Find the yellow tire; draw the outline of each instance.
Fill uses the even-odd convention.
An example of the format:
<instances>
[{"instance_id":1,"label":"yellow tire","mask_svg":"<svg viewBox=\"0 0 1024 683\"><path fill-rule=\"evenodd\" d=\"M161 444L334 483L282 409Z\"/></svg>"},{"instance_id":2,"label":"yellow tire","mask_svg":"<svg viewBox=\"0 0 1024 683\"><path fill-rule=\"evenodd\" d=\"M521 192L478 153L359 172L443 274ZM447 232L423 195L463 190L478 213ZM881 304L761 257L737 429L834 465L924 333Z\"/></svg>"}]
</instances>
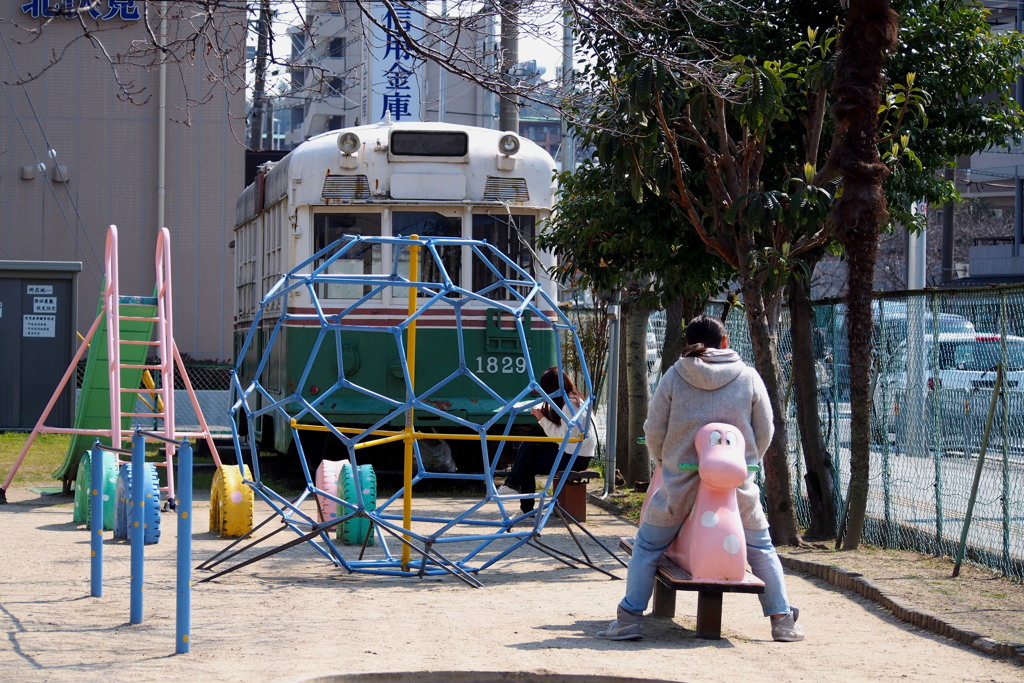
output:
<instances>
[{"instance_id":1,"label":"yellow tire","mask_svg":"<svg viewBox=\"0 0 1024 683\"><path fill-rule=\"evenodd\" d=\"M252 488L244 483L243 474L236 465L221 465L215 472L211 486L210 530L216 532L222 537L232 538L245 536L253 529L254 494ZM252 479L248 467L244 465L244 479Z\"/></svg>"}]
</instances>

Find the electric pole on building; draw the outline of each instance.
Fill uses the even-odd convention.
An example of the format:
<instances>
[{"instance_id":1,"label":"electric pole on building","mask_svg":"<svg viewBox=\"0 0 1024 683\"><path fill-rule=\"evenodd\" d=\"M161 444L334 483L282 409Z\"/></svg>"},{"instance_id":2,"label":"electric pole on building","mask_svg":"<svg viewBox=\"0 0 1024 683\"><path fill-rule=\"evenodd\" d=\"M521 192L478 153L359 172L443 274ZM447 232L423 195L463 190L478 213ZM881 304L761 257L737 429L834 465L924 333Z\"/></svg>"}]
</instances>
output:
<instances>
[{"instance_id":1,"label":"electric pole on building","mask_svg":"<svg viewBox=\"0 0 1024 683\"><path fill-rule=\"evenodd\" d=\"M249 127L249 148L253 150L263 149L264 113L266 94L266 82L267 58L269 47L269 38L271 26L271 9L270 0L261 0L259 17L257 23L257 44L254 68L254 81L252 114Z\"/></svg>"}]
</instances>

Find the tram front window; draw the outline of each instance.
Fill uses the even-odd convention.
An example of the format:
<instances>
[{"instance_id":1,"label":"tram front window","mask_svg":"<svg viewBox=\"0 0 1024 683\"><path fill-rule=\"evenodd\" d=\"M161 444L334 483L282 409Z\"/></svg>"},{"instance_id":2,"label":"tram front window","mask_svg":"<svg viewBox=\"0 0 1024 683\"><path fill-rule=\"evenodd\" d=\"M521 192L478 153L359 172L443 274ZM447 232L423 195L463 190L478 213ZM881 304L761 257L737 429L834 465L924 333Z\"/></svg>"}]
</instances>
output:
<instances>
[{"instance_id":1,"label":"tram front window","mask_svg":"<svg viewBox=\"0 0 1024 683\"><path fill-rule=\"evenodd\" d=\"M536 218L531 215L473 215L473 239L485 240L503 253L533 278L536 278L536 265L532 250L535 242ZM472 274L474 291L479 291L483 288L497 281L494 272L478 261L474 261ZM521 276L510 266L496 257L491 257L491 263L507 280L522 280ZM511 294L506 291L494 291L490 294L494 298L512 299ZM512 285L524 295L528 288L524 286Z\"/></svg>"},{"instance_id":2,"label":"tram front window","mask_svg":"<svg viewBox=\"0 0 1024 683\"><path fill-rule=\"evenodd\" d=\"M381 236L381 214L343 213L319 213L314 215L314 250L319 251L345 235ZM348 251L329 266L327 273L339 275L365 275L381 272L381 244L355 246ZM355 299L367 295L372 290L372 285L345 284L322 282L317 285L319 297L330 299ZM378 299L382 297L378 291L373 298ZM316 263L318 267L326 258Z\"/></svg>"},{"instance_id":3,"label":"tram front window","mask_svg":"<svg viewBox=\"0 0 1024 683\"><path fill-rule=\"evenodd\" d=\"M392 235L405 237L416 234L420 237L461 237L461 218L457 216L446 216L439 213L426 211L393 211L392 216ZM462 259L461 248L457 246L448 246L440 245L437 249L447 275L455 285L460 285L460 275ZM428 250L424 249L420 251L419 264L419 280L424 281L443 282L440 269ZM402 250L398 270L400 275L407 276L409 272L408 251ZM429 293L420 291L419 296L428 296Z\"/></svg>"}]
</instances>

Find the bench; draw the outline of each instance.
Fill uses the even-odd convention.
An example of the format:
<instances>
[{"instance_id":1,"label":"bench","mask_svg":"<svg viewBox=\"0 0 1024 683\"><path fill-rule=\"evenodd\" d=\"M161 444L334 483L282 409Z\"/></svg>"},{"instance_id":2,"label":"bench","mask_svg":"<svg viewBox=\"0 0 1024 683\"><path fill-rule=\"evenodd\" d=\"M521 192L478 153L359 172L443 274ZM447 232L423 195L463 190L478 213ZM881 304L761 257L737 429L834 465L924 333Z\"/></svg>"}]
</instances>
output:
<instances>
[{"instance_id":1,"label":"bench","mask_svg":"<svg viewBox=\"0 0 1024 683\"><path fill-rule=\"evenodd\" d=\"M556 490L560 479L564 478L565 482L557 497L558 502L565 511L578 522L586 522L587 485L591 479L598 478L601 473L589 469L580 471L563 471L556 473L553 483Z\"/></svg>"},{"instance_id":2,"label":"bench","mask_svg":"<svg viewBox=\"0 0 1024 683\"><path fill-rule=\"evenodd\" d=\"M696 634L699 639L719 639L721 635L721 624L723 593L728 592L760 594L764 592L764 583L747 571L742 582L695 580L688 573L667 557L661 556L658 566L653 596L653 615L673 618L675 614L676 598L675 592L679 590L698 591ZM633 547L633 539L622 537L619 543L621 548L627 553L631 555Z\"/></svg>"}]
</instances>

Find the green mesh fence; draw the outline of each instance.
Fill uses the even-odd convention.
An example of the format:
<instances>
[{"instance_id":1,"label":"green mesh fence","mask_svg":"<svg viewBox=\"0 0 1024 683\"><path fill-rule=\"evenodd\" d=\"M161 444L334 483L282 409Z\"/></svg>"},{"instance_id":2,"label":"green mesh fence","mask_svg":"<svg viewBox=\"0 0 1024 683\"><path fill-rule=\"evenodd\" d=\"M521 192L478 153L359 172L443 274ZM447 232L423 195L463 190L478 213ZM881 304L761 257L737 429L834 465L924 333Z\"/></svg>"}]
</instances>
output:
<instances>
[{"instance_id":1,"label":"green mesh fence","mask_svg":"<svg viewBox=\"0 0 1024 683\"><path fill-rule=\"evenodd\" d=\"M863 541L879 546L953 555L961 537L991 411L992 417L967 537L967 557L1017 579L1024 579L1024 285L976 290L939 290L920 293L879 296L874 302L871 438L869 497ZM845 304L826 301L815 306L819 412L827 449L833 459L837 510L842 510L850 473L850 429L849 374ZM794 407L791 403L787 412L793 495L799 522L807 526L809 517L802 453ZM726 319L731 345L751 364L753 356L744 314L737 309ZM780 364L784 381L789 374L789 315L784 312L779 331ZM655 313L649 326L659 348L664 335L664 318ZM711 304L707 313L720 316L723 304ZM1003 368L1001 391L995 391L999 366Z\"/></svg>"}]
</instances>

